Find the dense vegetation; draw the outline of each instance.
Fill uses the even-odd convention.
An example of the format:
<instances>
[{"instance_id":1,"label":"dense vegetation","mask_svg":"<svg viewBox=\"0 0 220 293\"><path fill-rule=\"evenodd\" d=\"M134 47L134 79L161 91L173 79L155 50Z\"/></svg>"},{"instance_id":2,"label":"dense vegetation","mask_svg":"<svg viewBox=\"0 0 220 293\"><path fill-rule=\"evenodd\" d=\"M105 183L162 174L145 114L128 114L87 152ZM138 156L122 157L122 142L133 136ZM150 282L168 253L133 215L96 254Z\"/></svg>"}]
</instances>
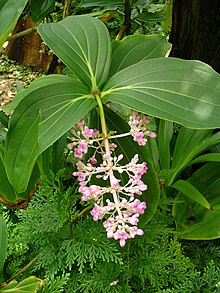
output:
<instances>
[{"instance_id":1,"label":"dense vegetation","mask_svg":"<svg viewBox=\"0 0 220 293\"><path fill-rule=\"evenodd\" d=\"M19 90L12 102L2 106L0 115L0 292L37 292L51 293L66 292L116 292L220 292L219 208L220 132L219 74L205 63L165 57L170 48L167 38L170 29L171 1L50 1L44 6L41 1L36 5L34 1L21 1L17 14L3 23L0 38L1 44L5 41L22 11L39 23L37 30L44 42L59 59L60 73L40 76L25 89L18 82ZM5 73L13 68L4 69L4 65L16 66L3 55L0 70ZM13 8L4 0L0 6L0 15ZM32 74L27 79L28 84L37 74Z\"/></svg>"}]
</instances>

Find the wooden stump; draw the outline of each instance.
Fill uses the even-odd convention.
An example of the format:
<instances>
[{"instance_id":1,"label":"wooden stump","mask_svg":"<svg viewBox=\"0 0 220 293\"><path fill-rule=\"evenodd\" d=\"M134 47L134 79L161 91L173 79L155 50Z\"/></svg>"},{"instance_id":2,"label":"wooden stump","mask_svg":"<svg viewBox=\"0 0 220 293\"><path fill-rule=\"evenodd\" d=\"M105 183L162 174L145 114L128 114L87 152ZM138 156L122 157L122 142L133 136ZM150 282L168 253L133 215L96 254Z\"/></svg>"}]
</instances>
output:
<instances>
[{"instance_id":1,"label":"wooden stump","mask_svg":"<svg viewBox=\"0 0 220 293\"><path fill-rule=\"evenodd\" d=\"M49 50L42 42L41 36L36 32L30 34L11 40L8 44L5 50L5 54L7 54L9 58L18 62L19 64L27 66L32 66L38 69L42 68L45 71L47 71L52 60L53 56L52 54L48 54ZM20 18L13 32L15 34L35 26L36 24L30 19L26 19Z\"/></svg>"}]
</instances>

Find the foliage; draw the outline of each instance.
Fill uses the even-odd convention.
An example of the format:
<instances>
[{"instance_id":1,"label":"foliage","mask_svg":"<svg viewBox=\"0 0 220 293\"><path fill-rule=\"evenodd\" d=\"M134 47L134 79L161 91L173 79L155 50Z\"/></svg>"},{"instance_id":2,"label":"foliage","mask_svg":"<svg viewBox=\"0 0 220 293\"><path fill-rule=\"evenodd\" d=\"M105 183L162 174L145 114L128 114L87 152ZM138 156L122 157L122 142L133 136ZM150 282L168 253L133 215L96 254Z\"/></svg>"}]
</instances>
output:
<instances>
[{"instance_id":1,"label":"foliage","mask_svg":"<svg viewBox=\"0 0 220 293\"><path fill-rule=\"evenodd\" d=\"M205 267L204 272L201 276L196 276L190 281L185 282L183 285L178 286L173 289L162 290L164 291L161 291L165 293L178 292L190 293L203 292L216 292L214 293L220 292L219 283L220 285L220 276L219 278L220 272L220 268L215 266L213 261L209 261L211 262Z\"/></svg>"},{"instance_id":2,"label":"foliage","mask_svg":"<svg viewBox=\"0 0 220 293\"><path fill-rule=\"evenodd\" d=\"M3 217L1 215L0 218L0 277L1 277L3 270L4 262L6 257L7 247L7 234L5 222Z\"/></svg>"},{"instance_id":3,"label":"foliage","mask_svg":"<svg viewBox=\"0 0 220 293\"><path fill-rule=\"evenodd\" d=\"M179 126L176 130L172 122L160 120L157 125L157 143L154 141L149 141L151 150L150 155L153 159L155 168L159 175L159 179L162 184L162 188L161 193L171 196L176 196L176 202L173 207L173 214L175 218L178 233L178 237L186 239L214 239L219 237L218 215L219 213L219 165L220 155L217 149L212 149L213 146L219 145L220 131L204 130L194 130Z\"/></svg>"},{"instance_id":4,"label":"foliage","mask_svg":"<svg viewBox=\"0 0 220 293\"><path fill-rule=\"evenodd\" d=\"M188 61L172 58L164 58L168 45L165 38L158 35L152 36L136 35L111 43L109 34L103 23L89 16L73 16L56 23L43 24L38 27L38 31L45 42L67 66L66 75L54 75L43 77L32 83L28 89L20 91L11 104L3 107L0 118L3 126L0 130L0 174L1 178L0 195L1 201L10 206L28 206L27 209L15 212L7 208L2 208L9 232L8 249L3 276L6 280L24 271L23 277L28 277L30 264L35 275L42 279L46 279L46 285L41 292L170 292L193 292L199 290L210 292L218 292L219 278L219 268L211 256L208 260L199 252L200 258L205 260L206 267L204 271L192 255L190 247L186 256L177 237L188 239L213 239L219 237L219 156L218 149L213 153L213 148L219 145L220 133L212 128L219 128L219 75L206 64L196 61ZM131 110L140 111L146 114L156 117L153 121L158 134L157 141L149 138L148 145L141 150L132 140L125 137L117 143L119 147L114 154L123 154L126 162L136 153L140 156L141 160L147 162L148 172L144 182L150 189L142 194L148 205L147 213L140 219L141 228L146 232L142 238L131 239L126 247L122 249L111 239L106 238L100 222L94 223L88 213L92 206L81 201L77 183L72 181L69 177L76 162L72 159L73 165L65 171L60 170L65 155L69 157L65 148L69 129L86 116L89 125L98 128L106 118L106 129L102 133L104 144L112 133L122 134L130 131L126 123L127 117L121 117L127 112L130 116ZM161 7L149 12L147 2L125 1L134 9L141 5L141 14L132 20L152 22L150 17L161 20L167 17ZM55 1L47 1L48 6L42 7L40 1L38 7L41 11L40 19L50 10ZM173 219L170 215L170 208L166 202L174 197L172 211L176 224L177 234L171 228ZM7 286L21 286L31 279L26 279L20 283L9 283L2 291L7 292ZM207 248L207 254L212 251L219 259L219 252L214 245ZM6 244L0 254L0 261L5 259ZM0 224L5 239L4 224ZM37 192L35 192L41 178L41 184ZM4 245L0 235L0 246ZM83 3L91 6L89 0ZM116 5L121 1L113 1ZM161 194L162 201L158 202Z\"/></svg>"},{"instance_id":5,"label":"foliage","mask_svg":"<svg viewBox=\"0 0 220 293\"><path fill-rule=\"evenodd\" d=\"M118 33L115 37L119 40L124 33L125 32L127 36L129 34L134 34L141 33L146 34L163 33L167 34L171 28L172 6L171 1L159 1L155 0L149 1L132 1L134 0L122 1L118 0L112 1L105 0L99 1L82 0L83 7L101 7L105 9L98 11L96 15L97 15L106 23L109 30L111 33L111 21L109 22L113 18L114 28L117 28L117 22L122 17L120 25L118 29Z\"/></svg>"},{"instance_id":6,"label":"foliage","mask_svg":"<svg viewBox=\"0 0 220 293\"><path fill-rule=\"evenodd\" d=\"M218 127L219 123L218 98L217 100L218 88L217 83L219 76L209 67L202 63L194 61L187 61L171 58L158 58L143 60L140 53L140 62L134 64L127 51L125 55L127 69L115 69L115 62L120 56L116 53L111 58L111 47L109 35L104 25L98 20L85 16L66 17L62 22L55 24L44 24L39 27L39 32L43 38L73 73L78 76L79 80L74 80L67 76L56 75L44 77L36 81L28 90L20 92L10 106L4 108L5 111L10 112L15 109L10 120L10 126L7 134L5 148L3 146L3 163L5 167L5 187L10 189L14 186L14 195L9 197L6 191L2 191L3 197L8 198L8 202L23 200L29 196L38 172L35 163L40 154L58 139L67 132L69 128L86 115L89 111L97 106L96 93L105 104L110 102L131 108L161 118L175 121L189 127L209 128ZM108 70L114 71L114 75L108 80ZM35 165L35 173L31 172ZM150 43L153 39L145 40ZM200 90L203 94L201 98Z\"/></svg>"},{"instance_id":7,"label":"foliage","mask_svg":"<svg viewBox=\"0 0 220 293\"><path fill-rule=\"evenodd\" d=\"M192 280L196 273L193 263L183 254L181 246L178 242L170 226L172 218L166 213L167 203L160 202L160 208L145 230L145 235L138 239L132 239L125 248L121 248L112 239L107 239L100 224L92 221L91 216L86 214L78 220L73 221L76 215L84 208L80 201L76 186L72 185L66 171L59 171L57 175L52 174L48 177L43 177L41 185L36 196L33 197L26 210L15 211L19 220L11 231L15 229L13 236L9 240L9 251L6 266L22 257L18 254L14 254L10 246L14 243L25 243L29 250L23 250L26 261L40 253L41 255L33 266L32 272L40 278L46 280L46 285L42 290L47 293L58 292L143 292L159 292L163 289L173 287L188 280ZM13 274L20 270L24 263L18 265ZM7 216L6 219L8 224L14 219ZM30 272L26 271L24 275L25 278Z\"/></svg>"}]
</instances>

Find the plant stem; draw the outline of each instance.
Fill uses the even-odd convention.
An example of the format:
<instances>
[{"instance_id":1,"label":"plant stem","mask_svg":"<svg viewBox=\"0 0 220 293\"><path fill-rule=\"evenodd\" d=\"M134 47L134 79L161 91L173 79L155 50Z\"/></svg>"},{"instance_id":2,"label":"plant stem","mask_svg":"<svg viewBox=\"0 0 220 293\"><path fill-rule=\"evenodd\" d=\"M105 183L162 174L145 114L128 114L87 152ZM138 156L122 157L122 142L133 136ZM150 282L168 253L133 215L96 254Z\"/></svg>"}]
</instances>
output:
<instances>
[{"instance_id":1,"label":"plant stem","mask_svg":"<svg viewBox=\"0 0 220 293\"><path fill-rule=\"evenodd\" d=\"M65 0L64 8L63 13L62 19L63 17L63 19L70 15L71 14L71 10L70 12L71 8L72 0Z\"/></svg>"},{"instance_id":2,"label":"plant stem","mask_svg":"<svg viewBox=\"0 0 220 293\"><path fill-rule=\"evenodd\" d=\"M120 218L122 218L122 216L121 211L119 207L120 205L116 191L114 189L113 185L114 177L115 179L114 174L112 168L112 163L110 157L110 153L109 138L106 125L105 116L102 102L100 96L96 95L96 99L98 104L100 115L101 124L103 135L104 133L104 143L106 154L109 155L107 162L110 169L109 168L109 172L110 186L113 187L112 189L112 193L115 204L116 209Z\"/></svg>"},{"instance_id":3,"label":"plant stem","mask_svg":"<svg viewBox=\"0 0 220 293\"><path fill-rule=\"evenodd\" d=\"M29 269L42 255L42 253L40 253L33 259L23 268L9 279L7 282L8 283L10 282L23 273Z\"/></svg>"},{"instance_id":4,"label":"plant stem","mask_svg":"<svg viewBox=\"0 0 220 293\"><path fill-rule=\"evenodd\" d=\"M13 35L9 36L7 39L7 41L11 41L10 40L18 38L32 33L36 31L37 31L37 27L32 27L28 29Z\"/></svg>"},{"instance_id":5,"label":"plant stem","mask_svg":"<svg viewBox=\"0 0 220 293\"><path fill-rule=\"evenodd\" d=\"M89 206L84 209L78 214L73 218L70 220L70 223L73 224L75 222L85 214L92 209L93 205L91 205Z\"/></svg>"}]
</instances>

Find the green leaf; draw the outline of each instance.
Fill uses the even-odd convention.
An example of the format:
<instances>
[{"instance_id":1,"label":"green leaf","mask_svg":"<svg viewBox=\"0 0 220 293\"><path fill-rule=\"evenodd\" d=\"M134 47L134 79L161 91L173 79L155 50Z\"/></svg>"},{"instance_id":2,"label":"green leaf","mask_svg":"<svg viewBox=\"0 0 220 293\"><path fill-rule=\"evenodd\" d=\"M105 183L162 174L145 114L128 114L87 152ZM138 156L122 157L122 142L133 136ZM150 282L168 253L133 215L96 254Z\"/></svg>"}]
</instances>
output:
<instances>
[{"instance_id":1,"label":"green leaf","mask_svg":"<svg viewBox=\"0 0 220 293\"><path fill-rule=\"evenodd\" d=\"M57 75L51 75L39 79L30 86L27 90L23 90L18 93L18 97L15 103L18 104L11 117L8 133L6 139L5 164L6 169L9 180L19 194L26 190L31 174L31 172L38 156L57 140L75 124L85 116L96 104L95 100L92 96L88 94L88 90L78 81L74 80L67 76ZM38 127L38 122L40 122Z\"/></svg>"},{"instance_id":2,"label":"green leaf","mask_svg":"<svg viewBox=\"0 0 220 293\"><path fill-rule=\"evenodd\" d=\"M171 185L175 178L186 166L190 165L192 160L201 153L213 146L220 143L220 131L212 135L213 130L198 130L188 129L181 127L180 131L179 131L174 150L171 167L173 171L172 177L170 179L168 185Z\"/></svg>"},{"instance_id":3,"label":"green leaf","mask_svg":"<svg viewBox=\"0 0 220 293\"><path fill-rule=\"evenodd\" d=\"M109 74L111 49L110 38L107 29L101 21L88 16L70 16L57 23L51 23L43 24L38 27L38 31L45 42L64 63L70 70L74 72L77 76L90 90L95 91L105 83Z\"/></svg>"},{"instance_id":4,"label":"green leaf","mask_svg":"<svg viewBox=\"0 0 220 293\"><path fill-rule=\"evenodd\" d=\"M0 202L1 202L7 205L15 207L19 206L25 202L29 199L30 199L36 188L37 181L38 181L40 176L38 168L35 166L32 172L30 180L27 189L24 193L17 193L9 181L6 172L4 160L5 149L5 145L4 141L0 141L0 183L1 181L0 188Z\"/></svg>"},{"instance_id":5,"label":"green leaf","mask_svg":"<svg viewBox=\"0 0 220 293\"><path fill-rule=\"evenodd\" d=\"M182 180L178 180L171 186L186 196L195 201L206 208L209 209L211 208L209 203L205 198L193 185L186 181Z\"/></svg>"},{"instance_id":6,"label":"green leaf","mask_svg":"<svg viewBox=\"0 0 220 293\"><path fill-rule=\"evenodd\" d=\"M4 127L8 127L8 121L9 119L7 115L5 115L1 110L0 113L0 124L1 122Z\"/></svg>"},{"instance_id":7,"label":"green leaf","mask_svg":"<svg viewBox=\"0 0 220 293\"><path fill-rule=\"evenodd\" d=\"M207 129L216 128L220 127L220 102L219 98L220 90L220 76L210 66L198 61L191 61L172 58L156 58L149 60L145 60L124 69L112 76L105 86L103 91L102 96L106 102L110 101L153 116L178 123L190 128Z\"/></svg>"},{"instance_id":8,"label":"green leaf","mask_svg":"<svg viewBox=\"0 0 220 293\"><path fill-rule=\"evenodd\" d=\"M25 6L28 1L29 0L18 0L20 1L14 0L1 0L0 5L0 47L2 47L2 46L7 39L9 35L16 23Z\"/></svg>"},{"instance_id":9,"label":"green leaf","mask_svg":"<svg viewBox=\"0 0 220 293\"><path fill-rule=\"evenodd\" d=\"M177 201L173 208L173 214L176 220L177 229L178 233L178 237L185 239L196 240L208 240L213 239L220 238L220 223L219 219L220 213L220 176L219 178L220 170L220 162L210 162L205 165L196 171L191 177L189 181L193 186L199 190L203 195L209 203L212 208L210 210L202 206L196 202L186 198L179 194Z\"/></svg>"},{"instance_id":10,"label":"green leaf","mask_svg":"<svg viewBox=\"0 0 220 293\"><path fill-rule=\"evenodd\" d=\"M13 187L10 183L7 176L3 159L4 152L4 148L3 148L0 143L0 183L1 181L0 188L0 200L1 202L5 200L6 199L9 201L14 201L17 199L17 195Z\"/></svg>"},{"instance_id":11,"label":"green leaf","mask_svg":"<svg viewBox=\"0 0 220 293\"><path fill-rule=\"evenodd\" d=\"M1 293L36 293L40 287L41 287L43 282L39 279L34 276L30 276L32 277L29 277L19 283L18 283L14 280L10 282L10 283L0 290Z\"/></svg>"},{"instance_id":12,"label":"green leaf","mask_svg":"<svg viewBox=\"0 0 220 293\"><path fill-rule=\"evenodd\" d=\"M38 137L40 118L40 114L30 109L24 113L26 119L19 119L15 125L12 117L10 124L9 130L6 137L6 143L5 156L4 160L7 176L11 184L16 190L18 193L23 192L27 189L28 184L31 174L33 168L35 164L35 160L39 152Z\"/></svg>"},{"instance_id":13,"label":"green leaf","mask_svg":"<svg viewBox=\"0 0 220 293\"><path fill-rule=\"evenodd\" d=\"M164 57L169 48L169 44L167 41L166 37L158 35L134 35L126 37L121 41L117 42L117 46L113 46L114 50L112 56L112 60L110 72L110 76L123 69L131 65L136 64L141 61L153 58Z\"/></svg>"},{"instance_id":14,"label":"green leaf","mask_svg":"<svg viewBox=\"0 0 220 293\"><path fill-rule=\"evenodd\" d=\"M99 6L106 6L123 5L124 3L124 1L122 0L106 0L96 1L86 0L82 0L81 2L82 6L88 7Z\"/></svg>"},{"instance_id":15,"label":"green leaf","mask_svg":"<svg viewBox=\"0 0 220 293\"><path fill-rule=\"evenodd\" d=\"M4 262L6 257L7 247L7 233L6 226L4 218L0 215L0 276L1 276L3 272Z\"/></svg>"},{"instance_id":16,"label":"green leaf","mask_svg":"<svg viewBox=\"0 0 220 293\"><path fill-rule=\"evenodd\" d=\"M59 138L53 145L53 152L52 157L51 168L54 173L58 172L58 171L61 167L62 160L64 155L64 150L67 145L67 134L65 134Z\"/></svg>"},{"instance_id":17,"label":"green leaf","mask_svg":"<svg viewBox=\"0 0 220 293\"><path fill-rule=\"evenodd\" d=\"M220 153L212 153L208 154L202 155L198 157L192 161L191 160L191 164L199 163L204 162L212 162L210 161L220 162Z\"/></svg>"},{"instance_id":18,"label":"green leaf","mask_svg":"<svg viewBox=\"0 0 220 293\"><path fill-rule=\"evenodd\" d=\"M52 158L52 146L49 147L41 153L37 159L37 163L40 170L40 173L43 175L48 175L50 171L50 169Z\"/></svg>"},{"instance_id":19,"label":"green leaf","mask_svg":"<svg viewBox=\"0 0 220 293\"><path fill-rule=\"evenodd\" d=\"M146 225L148 221L152 218L157 208L159 201L160 193L157 176L151 162L149 155L149 151L147 147L143 147L139 146L136 142L135 143L130 135L126 137L120 138L114 140L117 145L116 154L117 156L122 153L124 157L122 161L121 160L122 164L126 164L130 162L131 158L136 154L138 154L140 162L146 162L148 169L146 174L141 178L148 186L148 190L144 192L142 196L140 196L140 200L147 202L147 209L145 210L145 214L141 216L141 225ZM109 109L110 108L105 107L105 112L106 122L109 130L117 131L117 134L129 132L130 129L127 123L118 115L114 112Z\"/></svg>"},{"instance_id":20,"label":"green leaf","mask_svg":"<svg viewBox=\"0 0 220 293\"><path fill-rule=\"evenodd\" d=\"M7 131L3 128L0 127L0 142L4 141L6 138Z\"/></svg>"},{"instance_id":21,"label":"green leaf","mask_svg":"<svg viewBox=\"0 0 220 293\"><path fill-rule=\"evenodd\" d=\"M140 21L151 22L158 22L166 20L169 16L170 15L166 12L160 11L156 11L158 12L144 12L139 15L136 19Z\"/></svg>"},{"instance_id":22,"label":"green leaf","mask_svg":"<svg viewBox=\"0 0 220 293\"><path fill-rule=\"evenodd\" d=\"M169 121L161 120L159 122L158 136L157 134L158 146L160 162L161 169L169 170L170 168L170 142L172 137L173 131L173 123Z\"/></svg>"},{"instance_id":23,"label":"green leaf","mask_svg":"<svg viewBox=\"0 0 220 293\"><path fill-rule=\"evenodd\" d=\"M32 14L32 18L34 22L38 22L44 18L47 14L54 10L55 6L55 0L37 0L39 1L34 0L30 0L30 6Z\"/></svg>"}]
</instances>

